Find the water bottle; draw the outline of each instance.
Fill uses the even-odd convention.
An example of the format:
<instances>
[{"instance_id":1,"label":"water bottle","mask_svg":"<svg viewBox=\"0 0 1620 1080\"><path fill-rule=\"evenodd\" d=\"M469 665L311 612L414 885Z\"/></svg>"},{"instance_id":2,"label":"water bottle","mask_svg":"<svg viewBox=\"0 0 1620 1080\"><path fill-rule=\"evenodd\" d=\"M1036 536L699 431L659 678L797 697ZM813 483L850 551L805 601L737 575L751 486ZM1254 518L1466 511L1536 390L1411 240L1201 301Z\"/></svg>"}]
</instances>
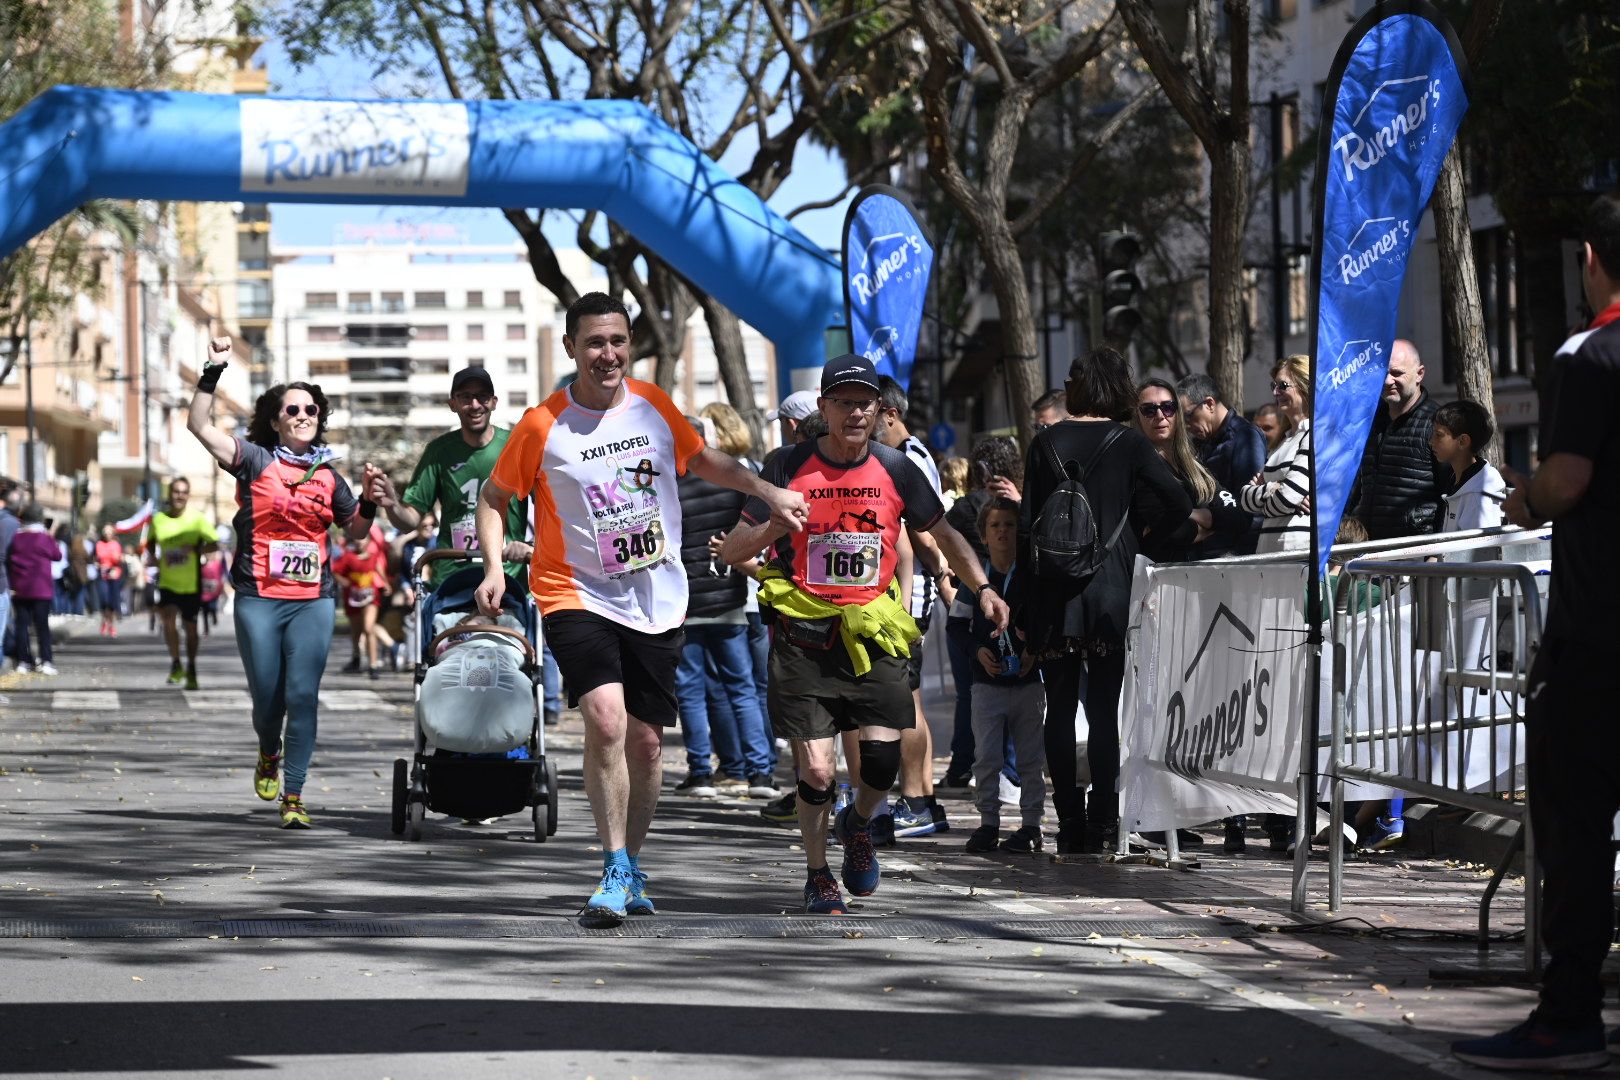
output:
<instances>
[{"instance_id":1,"label":"water bottle","mask_svg":"<svg viewBox=\"0 0 1620 1080\"><path fill-rule=\"evenodd\" d=\"M834 801L834 813L836 814L840 812L851 803L853 798L851 786L848 782L840 782L838 786Z\"/></svg>"}]
</instances>

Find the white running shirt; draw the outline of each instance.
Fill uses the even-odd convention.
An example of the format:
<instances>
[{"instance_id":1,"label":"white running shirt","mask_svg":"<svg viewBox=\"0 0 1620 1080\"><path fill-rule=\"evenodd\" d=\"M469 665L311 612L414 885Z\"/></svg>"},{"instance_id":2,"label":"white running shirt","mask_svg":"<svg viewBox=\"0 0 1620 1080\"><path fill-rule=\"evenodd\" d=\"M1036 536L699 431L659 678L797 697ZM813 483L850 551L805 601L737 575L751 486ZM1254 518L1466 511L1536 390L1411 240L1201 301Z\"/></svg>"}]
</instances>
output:
<instances>
[{"instance_id":1,"label":"white running shirt","mask_svg":"<svg viewBox=\"0 0 1620 1080\"><path fill-rule=\"evenodd\" d=\"M682 525L677 480L705 443L665 394L652 384L630 379L622 403L604 412L583 408L566 387L526 412L513 431L490 476L500 487L534 498L535 545L531 569L531 590L543 614L584 609L641 632L659 633L681 625L688 605L687 575L681 560Z\"/></svg>"}]
</instances>

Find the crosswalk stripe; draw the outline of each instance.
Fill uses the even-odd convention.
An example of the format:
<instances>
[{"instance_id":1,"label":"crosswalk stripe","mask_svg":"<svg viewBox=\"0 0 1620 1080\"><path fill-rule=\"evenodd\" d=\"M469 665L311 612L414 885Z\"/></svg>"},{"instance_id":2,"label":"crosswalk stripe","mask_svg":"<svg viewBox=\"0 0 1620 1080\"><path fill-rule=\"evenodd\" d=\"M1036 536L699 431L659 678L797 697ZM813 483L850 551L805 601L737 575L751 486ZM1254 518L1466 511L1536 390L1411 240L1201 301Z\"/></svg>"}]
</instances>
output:
<instances>
[{"instance_id":1,"label":"crosswalk stripe","mask_svg":"<svg viewBox=\"0 0 1620 1080\"><path fill-rule=\"evenodd\" d=\"M116 711L122 706L122 696L118 690L59 690L51 693L51 710L56 711ZM320 706L323 711L373 711L390 709L390 702L374 690L360 689L356 690L329 690L320 694ZM200 690L180 692L189 709L205 711L250 711L252 707L250 695L244 690ZM147 704L146 695L141 695L141 704Z\"/></svg>"},{"instance_id":2,"label":"crosswalk stripe","mask_svg":"<svg viewBox=\"0 0 1620 1080\"><path fill-rule=\"evenodd\" d=\"M119 694L115 691L83 691L65 690L52 692L52 707L53 711L88 711L117 710L119 706Z\"/></svg>"}]
</instances>

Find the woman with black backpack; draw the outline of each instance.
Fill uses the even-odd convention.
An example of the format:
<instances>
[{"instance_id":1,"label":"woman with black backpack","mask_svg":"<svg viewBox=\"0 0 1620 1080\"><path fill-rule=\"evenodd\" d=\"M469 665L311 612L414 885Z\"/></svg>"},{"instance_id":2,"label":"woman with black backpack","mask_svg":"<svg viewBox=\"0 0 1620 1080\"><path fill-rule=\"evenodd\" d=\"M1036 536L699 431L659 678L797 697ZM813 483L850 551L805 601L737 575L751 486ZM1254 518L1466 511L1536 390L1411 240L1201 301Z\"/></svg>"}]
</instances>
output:
<instances>
[{"instance_id":1,"label":"woman with black backpack","mask_svg":"<svg viewBox=\"0 0 1620 1080\"><path fill-rule=\"evenodd\" d=\"M1138 398L1127 360L1116 350L1102 346L1072 363L1065 388L1070 418L1039 432L1029 447L1019 532L1019 565L1030 567L1029 594L1013 607L1023 613L1019 626L1030 654L1041 658L1047 701L1045 736L1048 768L1059 825L1056 850L1061 853L1103 852L1118 822L1119 701L1125 673L1125 635L1134 560L1139 551L1156 559L1181 550L1196 536L1191 503L1176 477L1143 433L1123 426ZM1089 730L1088 751L1092 785L1089 807L1077 778L1074 726L1083 688ZM1076 480L1089 510L1077 512ZM1063 554L1079 540L1083 550Z\"/></svg>"}]
</instances>

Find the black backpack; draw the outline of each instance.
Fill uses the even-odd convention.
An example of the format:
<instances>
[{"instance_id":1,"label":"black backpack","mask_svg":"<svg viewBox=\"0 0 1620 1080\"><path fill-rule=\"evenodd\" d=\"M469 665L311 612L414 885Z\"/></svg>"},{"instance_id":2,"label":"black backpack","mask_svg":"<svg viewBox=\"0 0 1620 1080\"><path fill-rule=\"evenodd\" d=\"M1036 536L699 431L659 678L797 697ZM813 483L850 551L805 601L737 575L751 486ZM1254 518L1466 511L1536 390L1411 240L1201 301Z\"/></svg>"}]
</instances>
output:
<instances>
[{"instance_id":1,"label":"black backpack","mask_svg":"<svg viewBox=\"0 0 1620 1080\"><path fill-rule=\"evenodd\" d=\"M1084 587L1099 570L1129 517L1128 510L1122 514L1112 534L1104 542L1098 530L1097 519L1084 484L1102 457L1123 434L1124 426L1113 426L1082 470L1072 461L1065 463L1058 459L1055 447L1049 439L1048 447L1059 476L1064 478L1046 498L1034 523L1030 542L1034 574L1037 579Z\"/></svg>"}]
</instances>

